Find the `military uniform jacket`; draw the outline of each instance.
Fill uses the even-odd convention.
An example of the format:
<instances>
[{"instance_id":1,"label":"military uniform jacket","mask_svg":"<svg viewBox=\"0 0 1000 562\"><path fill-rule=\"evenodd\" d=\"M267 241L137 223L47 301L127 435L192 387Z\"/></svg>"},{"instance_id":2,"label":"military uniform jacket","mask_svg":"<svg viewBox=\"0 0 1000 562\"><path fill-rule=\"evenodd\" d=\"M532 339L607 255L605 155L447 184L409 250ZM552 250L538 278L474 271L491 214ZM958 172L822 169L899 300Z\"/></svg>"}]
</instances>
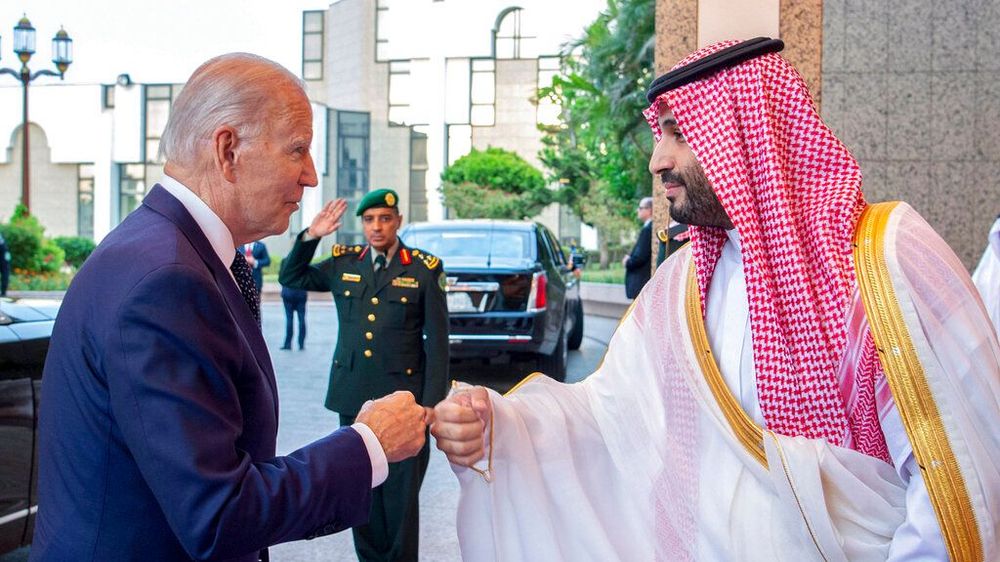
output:
<instances>
[{"instance_id":1,"label":"military uniform jacket","mask_svg":"<svg viewBox=\"0 0 1000 562\"><path fill-rule=\"evenodd\" d=\"M339 323L339 331L325 407L346 415L356 415L363 402L401 390L411 391L421 405L433 406L446 396L449 362L448 315L444 288L445 280L441 259L416 249L407 248L401 241L386 270L376 279L368 246L334 245L331 257L315 265L310 264L319 240L303 242L300 234L282 265L279 280L282 285L314 291L331 291L335 299Z\"/></svg>"}]
</instances>

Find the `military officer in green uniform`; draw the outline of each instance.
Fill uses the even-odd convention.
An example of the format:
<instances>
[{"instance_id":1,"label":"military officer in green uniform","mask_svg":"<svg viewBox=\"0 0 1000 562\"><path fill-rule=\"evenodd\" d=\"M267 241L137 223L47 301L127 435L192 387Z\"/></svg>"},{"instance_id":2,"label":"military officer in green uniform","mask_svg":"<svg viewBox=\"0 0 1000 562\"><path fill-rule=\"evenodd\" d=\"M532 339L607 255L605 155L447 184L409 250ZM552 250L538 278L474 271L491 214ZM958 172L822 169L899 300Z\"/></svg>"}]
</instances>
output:
<instances>
[{"instance_id":1,"label":"military officer in green uniform","mask_svg":"<svg viewBox=\"0 0 1000 562\"><path fill-rule=\"evenodd\" d=\"M342 200L329 202L299 237L282 265L279 281L282 285L314 291L332 291L339 318L339 331L325 407L339 413L341 426L351 425L364 402L400 390L411 391L419 404L432 407L446 396L449 360L448 317L445 294L445 276L440 259L416 248L409 248L396 237L403 218L397 207L398 197L392 189L370 191L359 203L356 214L361 217L367 245L334 245L331 257L315 265L310 265L320 238L337 230L347 204ZM388 479L374 491L369 524L353 530L357 554L361 560L416 560L418 555L418 494L429 460L429 443L416 457L389 465Z\"/></svg>"}]
</instances>

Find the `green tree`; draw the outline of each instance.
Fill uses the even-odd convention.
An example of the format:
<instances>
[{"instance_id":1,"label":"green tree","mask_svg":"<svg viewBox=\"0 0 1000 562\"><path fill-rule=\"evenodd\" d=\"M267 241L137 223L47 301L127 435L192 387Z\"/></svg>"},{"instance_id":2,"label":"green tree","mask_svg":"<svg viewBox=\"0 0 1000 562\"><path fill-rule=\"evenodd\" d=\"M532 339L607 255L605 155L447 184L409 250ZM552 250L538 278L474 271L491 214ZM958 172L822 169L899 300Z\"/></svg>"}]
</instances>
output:
<instances>
[{"instance_id":1,"label":"green tree","mask_svg":"<svg viewBox=\"0 0 1000 562\"><path fill-rule=\"evenodd\" d=\"M461 218L493 218L522 219L535 216L552 201L552 191L547 188L544 175L514 152L492 147L482 151L474 149L468 154L458 159L442 173L443 183L441 189L445 205L453 210Z\"/></svg>"},{"instance_id":2,"label":"green tree","mask_svg":"<svg viewBox=\"0 0 1000 562\"><path fill-rule=\"evenodd\" d=\"M621 244L622 238L636 229L634 210L638 198L650 194L652 182L647 167L652 148L652 138L641 112L648 106L644 96L646 87L653 77L655 34L655 0L608 0L608 7L585 29L583 37L567 46L561 64L561 75L554 78L551 85L540 90L539 96L548 98L561 106L561 125L542 127L544 147L538 156L562 186L558 193L558 200L572 208L583 220L598 230L601 253L601 267L607 267L610 246Z\"/></svg>"},{"instance_id":3,"label":"green tree","mask_svg":"<svg viewBox=\"0 0 1000 562\"><path fill-rule=\"evenodd\" d=\"M9 222L0 226L12 257L11 268L33 272L56 272L63 265L65 258L65 252L52 241L44 237L44 228L35 216L28 214L27 209L23 204L18 204Z\"/></svg>"},{"instance_id":4,"label":"green tree","mask_svg":"<svg viewBox=\"0 0 1000 562\"><path fill-rule=\"evenodd\" d=\"M71 236L69 237L56 237L52 241L65 252L65 262L78 269L94 250L96 246L92 239L81 237Z\"/></svg>"}]
</instances>

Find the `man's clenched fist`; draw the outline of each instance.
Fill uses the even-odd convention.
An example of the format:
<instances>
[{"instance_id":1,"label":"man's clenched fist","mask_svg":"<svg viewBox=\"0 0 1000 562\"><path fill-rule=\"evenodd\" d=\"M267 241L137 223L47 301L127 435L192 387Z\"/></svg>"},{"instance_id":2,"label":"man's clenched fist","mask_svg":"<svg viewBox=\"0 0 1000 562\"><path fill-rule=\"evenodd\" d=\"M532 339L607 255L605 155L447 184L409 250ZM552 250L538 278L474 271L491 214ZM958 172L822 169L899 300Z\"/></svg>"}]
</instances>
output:
<instances>
[{"instance_id":1,"label":"man's clenched fist","mask_svg":"<svg viewBox=\"0 0 1000 562\"><path fill-rule=\"evenodd\" d=\"M444 452L451 463L463 466L471 466L483 458L486 450L484 432L492 416L492 406L486 389L482 387L472 387L465 390L455 392L435 406L431 432L436 439L437 447Z\"/></svg>"},{"instance_id":2,"label":"man's clenched fist","mask_svg":"<svg viewBox=\"0 0 1000 562\"><path fill-rule=\"evenodd\" d=\"M366 402L362 407L355 420L368 426L376 436L384 451L389 463L402 461L417 454L425 443L425 410L415 402L413 394L407 391L397 391L382 398Z\"/></svg>"}]
</instances>

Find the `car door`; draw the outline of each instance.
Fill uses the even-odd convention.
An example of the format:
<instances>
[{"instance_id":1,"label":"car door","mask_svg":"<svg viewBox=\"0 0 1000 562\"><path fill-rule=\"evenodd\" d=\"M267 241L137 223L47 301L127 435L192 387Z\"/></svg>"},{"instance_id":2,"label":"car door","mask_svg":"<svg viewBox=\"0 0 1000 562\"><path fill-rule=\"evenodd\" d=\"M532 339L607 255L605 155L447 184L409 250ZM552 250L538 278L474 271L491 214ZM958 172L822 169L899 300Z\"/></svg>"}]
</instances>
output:
<instances>
[{"instance_id":1,"label":"car door","mask_svg":"<svg viewBox=\"0 0 1000 562\"><path fill-rule=\"evenodd\" d=\"M0 325L0 554L22 546L31 506L29 500L34 448L34 404L32 378L22 360L25 354L18 336L7 326Z\"/></svg>"},{"instance_id":2,"label":"car door","mask_svg":"<svg viewBox=\"0 0 1000 562\"><path fill-rule=\"evenodd\" d=\"M538 258L547 277L546 290L546 340L556 342L564 325L566 308L565 306L566 292L565 264L560 252L555 249L559 246L553 246L554 239L548 229L541 225L536 225L536 232L538 243Z\"/></svg>"}]
</instances>

